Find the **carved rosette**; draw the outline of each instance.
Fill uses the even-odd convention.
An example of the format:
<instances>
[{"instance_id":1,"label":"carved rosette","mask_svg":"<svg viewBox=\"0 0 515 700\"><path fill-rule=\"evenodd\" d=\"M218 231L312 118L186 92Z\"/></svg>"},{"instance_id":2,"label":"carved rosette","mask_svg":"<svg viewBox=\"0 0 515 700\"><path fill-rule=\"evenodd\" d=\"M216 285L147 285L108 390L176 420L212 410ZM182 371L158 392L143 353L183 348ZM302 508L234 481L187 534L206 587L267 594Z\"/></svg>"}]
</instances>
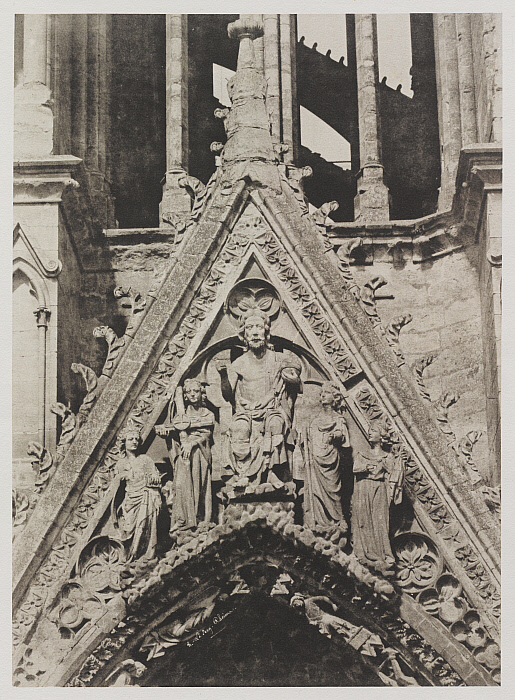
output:
<instances>
[{"instance_id":1,"label":"carved rosette","mask_svg":"<svg viewBox=\"0 0 515 700\"><path fill-rule=\"evenodd\" d=\"M59 599L55 613L55 620L63 636L67 637L73 634L77 630L86 622L95 620L101 617L104 611L104 605L101 599L87 590L84 586L77 582L70 582L64 586L60 594ZM70 634L65 634L66 629Z\"/></svg>"},{"instance_id":2,"label":"carved rosette","mask_svg":"<svg viewBox=\"0 0 515 700\"><path fill-rule=\"evenodd\" d=\"M447 624L451 624L463 618L467 609L466 603L462 596L462 587L459 581L453 575L445 574L440 577L436 583L435 588L431 588L424 591L418 596L418 600L427 612L435 616L439 617L441 621Z\"/></svg>"},{"instance_id":3,"label":"carved rosette","mask_svg":"<svg viewBox=\"0 0 515 700\"><path fill-rule=\"evenodd\" d=\"M408 593L415 595L429 586L434 585L443 568L443 560L432 540L426 536L418 533L404 533L393 539L392 549L396 559L396 576L399 586Z\"/></svg>"},{"instance_id":4,"label":"carved rosette","mask_svg":"<svg viewBox=\"0 0 515 700\"><path fill-rule=\"evenodd\" d=\"M115 540L105 537L95 539L86 546L81 554L77 567L77 576L64 585L52 610L51 617L57 624L63 638L71 638L88 622L93 622L104 614L108 600L121 591L121 574L127 559L123 544Z\"/></svg>"},{"instance_id":5,"label":"carved rosette","mask_svg":"<svg viewBox=\"0 0 515 700\"><path fill-rule=\"evenodd\" d=\"M121 543L115 540L102 538L85 548L79 560L78 573L86 587L101 594L106 598L115 594L121 590L121 574L127 559L124 547Z\"/></svg>"}]
</instances>

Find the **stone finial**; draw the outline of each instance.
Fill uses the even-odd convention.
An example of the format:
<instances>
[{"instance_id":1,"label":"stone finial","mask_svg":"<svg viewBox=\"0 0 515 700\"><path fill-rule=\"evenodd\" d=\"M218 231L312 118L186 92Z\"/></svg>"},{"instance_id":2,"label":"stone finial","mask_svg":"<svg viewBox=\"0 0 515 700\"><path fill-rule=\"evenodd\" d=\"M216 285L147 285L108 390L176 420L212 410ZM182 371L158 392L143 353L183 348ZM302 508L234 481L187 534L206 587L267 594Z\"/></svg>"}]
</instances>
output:
<instances>
[{"instance_id":1,"label":"stone finial","mask_svg":"<svg viewBox=\"0 0 515 700\"><path fill-rule=\"evenodd\" d=\"M234 39L250 38L253 40L262 36L264 32L262 22L259 15L241 15L239 19L233 22L228 25L228 34L229 38Z\"/></svg>"},{"instance_id":2,"label":"stone finial","mask_svg":"<svg viewBox=\"0 0 515 700\"><path fill-rule=\"evenodd\" d=\"M220 165L223 172L224 182L228 183L247 178L254 182L279 192L281 188L278 170L269 168L269 164L277 164L278 158L273 147L270 132L269 116L266 103L266 83L260 72L255 69L253 39L264 34L260 15L241 15L239 19L229 25L228 36L240 40L236 73L228 83L227 88L232 107L227 110L218 110L216 115L224 120L224 126L227 136L227 141L220 155Z\"/></svg>"}]
</instances>

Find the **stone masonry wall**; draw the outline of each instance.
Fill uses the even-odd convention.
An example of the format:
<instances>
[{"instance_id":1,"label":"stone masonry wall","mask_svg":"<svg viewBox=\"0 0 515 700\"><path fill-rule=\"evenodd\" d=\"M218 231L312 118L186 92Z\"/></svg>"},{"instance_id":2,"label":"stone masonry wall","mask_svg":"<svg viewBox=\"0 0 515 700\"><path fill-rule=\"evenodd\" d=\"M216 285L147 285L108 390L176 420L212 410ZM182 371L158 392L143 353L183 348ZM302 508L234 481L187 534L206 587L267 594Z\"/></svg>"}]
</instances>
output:
<instances>
[{"instance_id":1,"label":"stone masonry wall","mask_svg":"<svg viewBox=\"0 0 515 700\"><path fill-rule=\"evenodd\" d=\"M474 13L470 15L471 23L474 81L477 115L478 138L479 142L502 141L501 132L502 109L501 100L502 91L501 60L501 41L502 37L501 24L501 15L492 13Z\"/></svg>"},{"instance_id":2,"label":"stone masonry wall","mask_svg":"<svg viewBox=\"0 0 515 700\"><path fill-rule=\"evenodd\" d=\"M80 404L81 399L86 393L80 377L72 373L70 367L73 362L82 362L77 352L80 342L81 329L79 320L81 302L80 287L77 283L80 278L80 270L75 251L64 222L60 217L59 222L59 256L64 268L57 279L58 287L58 320L57 369L57 400L64 403L71 401L72 410L77 410Z\"/></svg>"},{"instance_id":3,"label":"stone masonry wall","mask_svg":"<svg viewBox=\"0 0 515 700\"><path fill-rule=\"evenodd\" d=\"M395 299L378 299L377 309L383 324L401 314L410 313L414 319L400 333L400 346L406 359L406 365L411 367L415 360L429 353L434 353L436 357L424 372L424 381L432 400L437 401L444 392L456 392L461 398L449 410L449 422L459 440L471 430L481 430L483 434L473 450L474 461L485 476L489 476L488 446L481 310L477 268L478 249L474 246L430 262L414 264L410 261L397 266L384 262L375 262L373 266L354 267L355 278L362 285L375 275L381 275L389 282L378 294L393 294Z\"/></svg>"},{"instance_id":4,"label":"stone masonry wall","mask_svg":"<svg viewBox=\"0 0 515 700\"><path fill-rule=\"evenodd\" d=\"M154 284L157 275L168 267L174 247L167 235L163 236L163 240L151 242L149 235L141 234L142 242L132 242L139 234L133 233L130 243L123 241L123 236L106 251L104 264L82 272L80 317L81 321L81 338L79 352L82 359L78 360L89 366L99 375L106 357L107 347L104 340L93 337L93 329L98 326L109 325L119 336L123 335L129 321L131 310L124 305L126 299L117 299L114 295L115 288L119 286L140 293L144 298Z\"/></svg>"}]
</instances>

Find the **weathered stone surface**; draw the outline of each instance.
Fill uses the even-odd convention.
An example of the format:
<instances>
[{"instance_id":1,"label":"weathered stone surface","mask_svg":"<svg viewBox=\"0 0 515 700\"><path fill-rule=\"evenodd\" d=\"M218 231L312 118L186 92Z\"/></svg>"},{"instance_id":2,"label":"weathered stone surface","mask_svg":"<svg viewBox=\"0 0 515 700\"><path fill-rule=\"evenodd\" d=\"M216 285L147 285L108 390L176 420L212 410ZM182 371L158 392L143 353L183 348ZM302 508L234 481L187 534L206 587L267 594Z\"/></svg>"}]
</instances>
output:
<instances>
[{"instance_id":1,"label":"weathered stone surface","mask_svg":"<svg viewBox=\"0 0 515 700\"><path fill-rule=\"evenodd\" d=\"M29 359L39 347L37 377L20 377L16 408L27 420L15 443L19 455L13 493L15 685L86 686L171 685L168 668L194 663L199 649L216 655L223 639L246 639L239 626L245 620L261 631L275 613L289 633L288 668L276 682L307 682L293 653L297 639L346 668L350 685L497 685L500 679L499 494L500 199L500 153L498 145L460 147L489 124L495 142L499 115L495 16L436 16L437 75L443 138L441 200L448 210L413 221L388 221L388 191L383 181L376 39L373 14L347 24L357 51L343 71L356 77L358 133L348 137L361 144L356 223L333 223L336 201L309 204L300 181L313 170L292 165L297 155L294 15L264 15L228 16L230 38L239 40L238 70L227 86L232 107L216 109L228 140L213 145L216 169L206 185L192 177L196 112L204 86L188 100L189 84L220 59L212 45L201 48L203 16L175 16L143 21L136 35L167 26L167 41L149 51L147 62L161 51L167 74L167 169L159 229L115 229L108 210L110 167L122 173L123 150L108 164L105 61L112 30L118 43L129 18L34 19L35 26L58 37L56 76L77 51L74 73L56 88L55 144L79 144L86 166L68 156L47 156L17 163L15 253L26 324L18 328L22 374L31 374ZM42 42L24 67L42 74L31 82L47 90ZM114 74L128 75L142 49L115 57ZM254 661L280 673L268 655L269 638ZM30 397L46 385L46 414ZM323 671L315 677L322 685L344 681ZM142 145L135 136L133 156L140 158ZM110 115L119 119L122 99ZM80 73L87 57L91 73ZM27 455L23 435L32 438ZM473 40L484 29L479 49ZM164 128L156 125L156 144Z\"/></svg>"}]
</instances>

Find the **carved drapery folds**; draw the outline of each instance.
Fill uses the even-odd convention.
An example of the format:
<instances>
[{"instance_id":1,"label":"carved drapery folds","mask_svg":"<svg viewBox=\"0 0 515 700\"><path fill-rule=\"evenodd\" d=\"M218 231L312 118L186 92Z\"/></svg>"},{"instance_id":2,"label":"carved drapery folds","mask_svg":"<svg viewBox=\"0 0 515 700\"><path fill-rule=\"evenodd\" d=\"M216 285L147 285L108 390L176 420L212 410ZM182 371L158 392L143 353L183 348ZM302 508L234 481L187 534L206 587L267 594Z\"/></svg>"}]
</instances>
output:
<instances>
[{"instance_id":1,"label":"carved drapery folds","mask_svg":"<svg viewBox=\"0 0 515 700\"><path fill-rule=\"evenodd\" d=\"M167 424L156 426L156 433L166 438L168 451L173 473L173 483L169 498L171 507L172 529L196 527L200 522L210 522L212 514L212 457L211 453L212 435L215 420L213 412L205 406L205 392L200 381L193 379L186 379L183 386L177 387L174 398L170 402Z\"/></svg>"},{"instance_id":2,"label":"carved drapery folds","mask_svg":"<svg viewBox=\"0 0 515 700\"><path fill-rule=\"evenodd\" d=\"M112 524L120 540L125 543L129 562L140 558L152 559L161 544L159 525L164 513L164 505L161 486L161 477L152 459L146 454L137 454L140 443L140 435L138 430L128 427L125 432L124 438L125 446L125 456L117 462L116 466L120 481L120 486L112 504Z\"/></svg>"},{"instance_id":3,"label":"carved drapery folds","mask_svg":"<svg viewBox=\"0 0 515 700\"><path fill-rule=\"evenodd\" d=\"M337 384L328 381L322 385L320 396L320 405L316 410L314 417L300 429L297 441L296 461L294 475L296 479L304 483L303 494L303 524L315 531L325 530L329 533L339 529L343 534L348 530L343 512L341 487L342 483L343 459L342 451L350 448L349 432L346 420L342 414L344 409L343 395Z\"/></svg>"}]
</instances>

